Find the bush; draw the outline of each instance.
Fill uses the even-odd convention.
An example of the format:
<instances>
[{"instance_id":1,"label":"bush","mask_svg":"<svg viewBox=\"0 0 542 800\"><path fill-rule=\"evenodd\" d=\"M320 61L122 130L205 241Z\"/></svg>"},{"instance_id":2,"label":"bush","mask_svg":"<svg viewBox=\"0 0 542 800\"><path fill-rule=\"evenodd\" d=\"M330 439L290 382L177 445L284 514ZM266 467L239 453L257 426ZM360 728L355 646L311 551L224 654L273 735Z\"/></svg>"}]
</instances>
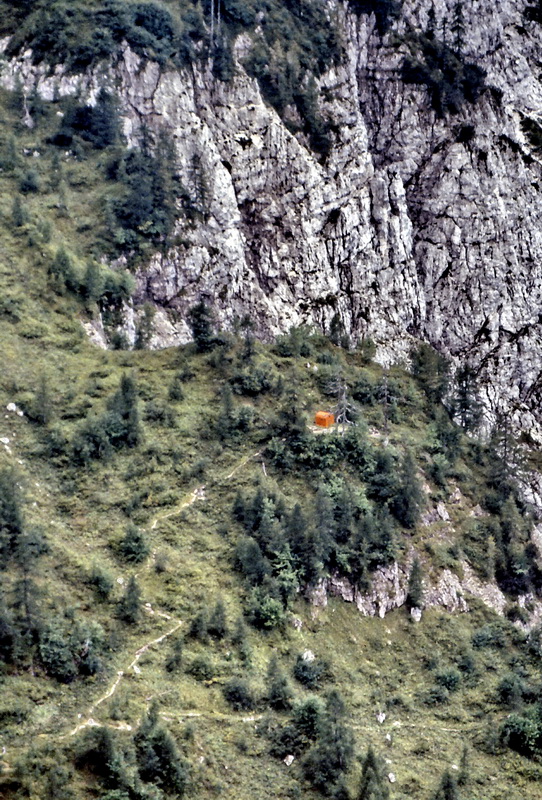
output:
<instances>
[{"instance_id":1,"label":"bush","mask_svg":"<svg viewBox=\"0 0 542 800\"><path fill-rule=\"evenodd\" d=\"M428 706L433 706L445 704L449 701L449 692L442 686L438 685L431 688L424 693L421 698L424 704Z\"/></svg>"},{"instance_id":2,"label":"bush","mask_svg":"<svg viewBox=\"0 0 542 800\"><path fill-rule=\"evenodd\" d=\"M329 666L327 662L320 658L316 658L309 660L302 655L298 655L293 671L294 678L310 690L316 690L321 688L323 684L329 677Z\"/></svg>"},{"instance_id":3,"label":"bush","mask_svg":"<svg viewBox=\"0 0 542 800\"><path fill-rule=\"evenodd\" d=\"M270 377L269 369L265 369L262 367L256 367L243 370L234 374L230 380L233 392L236 394L254 397L260 394L273 390L273 383Z\"/></svg>"},{"instance_id":4,"label":"bush","mask_svg":"<svg viewBox=\"0 0 542 800\"><path fill-rule=\"evenodd\" d=\"M451 669L440 672L435 675L436 683L440 686L451 692L455 691L459 688L461 680L461 674L456 670Z\"/></svg>"},{"instance_id":5,"label":"bush","mask_svg":"<svg viewBox=\"0 0 542 800\"><path fill-rule=\"evenodd\" d=\"M114 578L110 573L99 566L94 565L89 576L89 583L93 588L98 599L104 601L108 600L114 587Z\"/></svg>"},{"instance_id":6,"label":"bush","mask_svg":"<svg viewBox=\"0 0 542 800\"><path fill-rule=\"evenodd\" d=\"M239 711L252 710L256 703L254 692L244 680L238 678L234 678L227 683L223 689L224 697L234 710Z\"/></svg>"},{"instance_id":7,"label":"bush","mask_svg":"<svg viewBox=\"0 0 542 800\"><path fill-rule=\"evenodd\" d=\"M140 563L148 556L150 549L145 534L132 523L129 523L124 537L120 544L120 551L124 559L130 563Z\"/></svg>"},{"instance_id":8,"label":"bush","mask_svg":"<svg viewBox=\"0 0 542 800\"><path fill-rule=\"evenodd\" d=\"M264 630L270 630L284 625L285 621L285 614L282 602L271 595L267 595L264 591L254 590L251 600L251 605L249 613L250 620L255 627Z\"/></svg>"},{"instance_id":9,"label":"bush","mask_svg":"<svg viewBox=\"0 0 542 800\"><path fill-rule=\"evenodd\" d=\"M189 666L188 666L186 671L199 681L207 681L212 680L215 674L215 669L213 664L209 657L203 655L195 657Z\"/></svg>"},{"instance_id":10,"label":"bush","mask_svg":"<svg viewBox=\"0 0 542 800\"><path fill-rule=\"evenodd\" d=\"M531 758L539 753L542 742L542 732L539 721L531 716L515 714L510 714L502 726L500 738L503 744L523 755Z\"/></svg>"},{"instance_id":11,"label":"bush","mask_svg":"<svg viewBox=\"0 0 542 800\"><path fill-rule=\"evenodd\" d=\"M481 648L487 647L502 648L506 646L506 635L500 623L489 623L484 626L475 632L472 637L472 647Z\"/></svg>"},{"instance_id":12,"label":"bush","mask_svg":"<svg viewBox=\"0 0 542 800\"><path fill-rule=\"evenodd\" d=\"M38 173L33 169L28 169L23 175L20 180L19 189L21 193L26 194L39 192L40 188L40 182Z\"/></svg>"}]
</instances>

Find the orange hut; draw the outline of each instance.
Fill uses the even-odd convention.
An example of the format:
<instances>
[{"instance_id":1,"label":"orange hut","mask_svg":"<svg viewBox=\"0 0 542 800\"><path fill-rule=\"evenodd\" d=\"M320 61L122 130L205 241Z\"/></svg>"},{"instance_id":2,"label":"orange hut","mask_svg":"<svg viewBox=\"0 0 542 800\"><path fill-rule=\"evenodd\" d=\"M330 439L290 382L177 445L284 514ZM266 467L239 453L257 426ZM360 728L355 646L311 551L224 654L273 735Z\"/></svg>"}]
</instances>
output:
<instances>
[{"instance_id":1,"label":"orange hut","mask_svg":"<svg viewBox=\"0 0 542 800\"><path fill-rule=\"evenodd\" d=\"M335 422L335 418L333 414L328 412L322 411L318 411L315 416L314 420L314 424L321 427L327 428L332 426Z\"/></svg>"}]
</instances>

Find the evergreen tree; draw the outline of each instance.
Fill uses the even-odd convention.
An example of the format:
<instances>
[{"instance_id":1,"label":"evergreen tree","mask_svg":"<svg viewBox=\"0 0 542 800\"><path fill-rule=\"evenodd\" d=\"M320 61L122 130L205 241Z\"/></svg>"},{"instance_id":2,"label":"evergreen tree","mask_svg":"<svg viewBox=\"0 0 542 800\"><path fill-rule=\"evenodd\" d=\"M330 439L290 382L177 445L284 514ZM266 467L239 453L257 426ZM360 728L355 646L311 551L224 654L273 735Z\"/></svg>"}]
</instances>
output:
<instances>
[{"instance_id":1,"label":"evergreen tree","mask_svg":"<svg viewBox=\"0 0 542 800\"><path fill-rule=\"evenodd\" d=\"M469 781L470 766L469 761L469 750L467 745L464 745L462 752L460 763L460 767L458 777L458 786L465 786Z\"/></svg>"},{"instance_id":2,"label":"evergreen tree","mask_svg":"<svg viewBox=\"0 0 542 800\"><path fill-rule=\"evenodd\" d=\"M377 450L374 468L369 476L369 495L381 503L387 503L394 497L397 491L398 482L397 471L395 460L390 450L384 447Z\"/></svg>"},{"instance_id":3,"label":"evergreen tree","mask_svg":"<svg viewBox=\"0 0 542 800\"><path fill-rule=\"evenodd\" d=\"M51 394L47 380L42 374L29 411L27 413L33 421L39 425L45 426L49 425L53 417L53 406Z\"/></svg>"},{"instance_id":4,"label":"evergreen tree","mask_svg":"<svg viewBox=\"0 0 542 800\"><path fill-rule=\"evenodd\" d=\"M148 713L142 720L139 728L134 737L134 742L139 773L143 781L154 783L164 791L182 797L186 789L188 777L188 766L182 757L175 741L172 736L159 719L157 704L153 703Z\"/></svg>"},{"instance_id":5,"label":"evergreen tree","mask_svg":"<svg viewBox=\"0 0 542 800\"><path fill-rule=\"evenodd\" d=\"M277 656L275 654L270 660L267 671L267 699L270 706L277 711L286 711L291 707L292 701L292 691L289 685L286 675L280 667Z\"/></svg>"},{"instance_id":6,"label":"evergreen tree","mask_svg":"<svg viewBox=\"0 0 542 800\"><path fill-rule=\"evenodd\" d=\"M202 298L197 304L190 309L188 316L189 323L198 352L208 352L214 347L213 319L211 310Z\"/></svg>"},{"instance_id":7,"label":"evergreen tree","mask_svg":"<svg viewBox=\"0 0 542 800\"><path fill-rule=\"evenodd\" d=\"M368 544L367 556L369 568L373 569L379 566L384 566L392 562L396 556L396 538L392 518L384 506L376 516L366 513L362 519L362 524L368 526L366 530L365 539Z\"/></svg>"},{"instance_id":8,"label":"evergreen tree","mask_svg":"<svg viewBox=\"0 0 542 800\"><path fill-rule=\"evenodd\" d=\"M76 291L79 287L72 260L63 246L58 248L54 259L50 265L49 272L52 278L54 287L57 292L63 292L66 287L71 291Z\"/></svg>"},{"instance_id":9,"label":"evergreen tree","mask_svg":"<svg viewBox=\"0 0 542 800\"><path fill-rule=\"evenodd\" d=\"M222 639L227 635L228 631L224 601L220 596L217 601L215 606L210 615L207 626L207 630L210 635L218 639Z\"/></svg>"},{"instance_id":10,"label":"evergreen tree","mask_svg":"<svg viewBox=\"0 0 542 800\"><path fill-rule=\"evenodd\" d=\"M290 546L291 551L298 564L304 552L304 545L307 528L307 522L303 514L300 504L296 503L291 513L288 517L285 527L285 533L286 539Z\"/></svg>"},{"instance_id":11,"label":"evergreen tree","mask_svg":"<svg viewBox=\"0 0 542 800\"><path fill-rule=\"evenodd\" d=\"M120 551L124 559L130 563L140 563L148 556L150 549L145 534L132 523L130 522L127 527L126 533L120 545Z\"/></svg>"},{"instance_id":12,"label":"evergreen tree","mask_svg":"<svg viewBox=\"0 0 542 800\"><path fill-rule=\"evenodd\" d=\"M92 304L97 303L102 295L105 285L100 266L93 261L89 261L86 267L82 283L81 290L88 306L92 306Z\"/></svg>"},{"instance_id":13,"label":"evergreen tree","mask_svg":"<svg viewBox=\"0 0 542 800\"><path fill-rule=\"evenodd\" d=\"M344 483L336 501L334 514L335 520L335 528L334 539L339 544L344 544L350 540L353 535L355 530L354 517L354 512L351 492L348 485Z\"/></svg>"},{"instance_id":14,"label":"evergreen tree","mask_svg":"<svg viewBox=\"0 0 542 800\"><path fill-rule=\"evenodd\" d=\"M204 642L208 641L208 615L206 609L200 609L192 620L188 633L190 637L198 640Z\"/></svg>"},{"instance_id":15,"label":"evergreen tree","mask_svg":"<svg viewBox=\"0 0 542 800\"><path fill-rule=\"evenodd\" d=\"M178 636L173 643L170 654L166 660L165 665L166 670L173 673L178 672L182 666L184 642L183 638Z\"/></svg>"},{"instance_id":16,"label":"evergreen tree","mask_svg":"<svg viewBox=\"0 0 542 800\"><path fill-rule=\"evenodd\" d=\"M22 497L20 489L17 483L17 476L12 468L2 468L0 472L0 569L5 568L8 560L15 551L18 539L22 535L24 527L24 520L22 508Z\"/></svg>"},{"instance_id":17,"label":"evergreen tree","mask_svg":"<svg viewBox=\"0 0 542 800\"><path fill-rule=\"evenodd\" d=\"M479 398L476 372L470 365L465 364L456 372L456 391L453 399L451 408L453 416L458 419L459 423L464 430L468 432L475 430L479 426L482 415L482 405Z\"/></svg>"},{"instance_id":18,"label":"evergreen tree","mask_svg":"<svg viewBox=\"0 0 542 800\"><path fill-rule=\"evenodd\" d=\"M107 420L109 429L109 438L113 446L119 446L123 444L133 447L137 446L141 440L142 436L137 398L137 389L135 380L132 376L124 374L121 379L119 388L108 404L112 416Z\"/></svg>"},{"instance_id":19,"label":"evergreen tree","mask_svg":"<svg viewBox=\"0 0 542 800\"><path fill-rule=\"evenodd\" d=\"M389 796L389 788L384 775L382 766L376 756L372 747L370 746L363 764L359 791L358 800L388 800Z\"/></svg>"},{"instance_id":20,"label":"evergreen tree","mask_svg":"<svg viewBox=\"0 0 542 800\"><path fill-rule=\"evenodd\" d=\"M411 453L407 451L402 459L399 474L399 479L395 495L390 504L390 508L395 517L406 527L411 528L415 527L419 519L423 500L423 496L417 476L416 464Z\"/></svg>"},{"instance_id":21,"label":"evergreen tree","mask_svg":"<svg viewBox=\"0 0 542 800\"><path fill-rule=\"evenodd\" d=\"M303 768L305 775L318 790L326 791L340 779L349 769L353 754L353 739L351 731L344 722L345 712L344 703L337 691L331 691L326 702L326 711L321 723L318 742L303 762Z\"/></svg>"},{"instance_id":22,"label":"evergreen tree","mask_svg":"<svg viewBox=\"0 0 542 800\"><path fill-rule=\"evenodd\" d=\"M123 621L129 624L135 624L140 620L141 614L141 591L134 576L131 576L128 582L126 590L118 605L117 615Z\"/></svg>"},{"instance_id":23,"label":"evergreen tree","mask_svg":"<svg viewBox=\"0 0 542 800\"><path fill-rule=\"evenodd\" d=\"M12 222L15 227L22 227L28 220L28 216L26 211L22 203L19 195L15 195L12 206Z\"/></svg>"},{"instance_id":24,"label":"evergreen tree","mask_svg":"<svg viewBox=\"0 0 542 800\"><path fill-rule=\"evenodd\" d=\"M447 770L443 775L439 786L436 792L433 796L432 800L461 800L459 790L455 780Z\"/></svg>"},{"instance_id":25,"label":"evergreen tree","mask_svg":"<svg viewBox=\"0 0 542 800\"><path fill-rule=\"evenodd\" d=\"M412 371L422 389L426 395L430 404L435 405L442 402L448 389L450 365L448 361L428 344L422 343L417 350L413 351L411 355L412 361Z\"/></svg>"},{"instance_id":26,"label":"evergreen tree","mask_svg":"<svg viewBox=\"0 0 542 800\"><path fill-rule=\"evenodd\" d=\"M423 602L423 585L421 565L419 559L415 557L409 577L406 604L408 609L416 608L420 608Z\"/></svg>"}]
</instances>

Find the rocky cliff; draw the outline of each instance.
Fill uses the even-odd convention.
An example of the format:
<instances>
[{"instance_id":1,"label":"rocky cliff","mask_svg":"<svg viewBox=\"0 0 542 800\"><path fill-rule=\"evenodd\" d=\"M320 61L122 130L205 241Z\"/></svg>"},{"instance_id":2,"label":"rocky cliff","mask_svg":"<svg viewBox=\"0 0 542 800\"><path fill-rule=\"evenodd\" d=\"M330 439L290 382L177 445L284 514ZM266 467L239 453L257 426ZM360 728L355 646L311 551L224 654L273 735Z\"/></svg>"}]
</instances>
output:
<instances>
[{"instance_id":1,"label":"rocky cliff","mask_svg":"<svg viewBox=\"0 0 542 800\"><path fill-rule=\"evenodd\" d=\"M158 347L187 339L186 311L201 294L209 298L223 324L230 325L235 317L250 313L263 337L307 321L325 329L336 311L355 338L371 335L379 345L381 359L395 359L408 352L410 335L419 337L460 360L468 360L480 371L487 408L514 410L521 425L540 441L539 421L542 283L541 162L536 148L542 93L539 77L542 25L527 18L525 0L458 2L454 0L406 0L388 27L358 8L332 2L345 48L345 60L318 78L319 111L330 123L332 146L325 160L313 152L303 133L293 135L276 112L263 101L258 85L240 65L252 45L249 34L240 34L235 43L236 75L227 83L213 77L209 64L176 71L142 59L125 46L120 60L76 76L32 64L30 51L1 64L1 82L10 89L19 78L28 93L35 87L44 98L76 93L91 103L102 85L115 90L119 97L125 136L136 145L143 124L154 131L165 129L174 137L181 180L189 185L197 162L204 193L205 213L188 225L180 217L175 246L154 258L138 275L137 303L149 301L157 306L153 344ZM435 103L435 92L450 54L486 76L479 92L461 102ZM422 34L439 43L441 63L424 63ZM418 65L418 76L405 72L405 57ZM430 82L419 82L419 64L431 73Z\"/></svg>"}]
</instances>

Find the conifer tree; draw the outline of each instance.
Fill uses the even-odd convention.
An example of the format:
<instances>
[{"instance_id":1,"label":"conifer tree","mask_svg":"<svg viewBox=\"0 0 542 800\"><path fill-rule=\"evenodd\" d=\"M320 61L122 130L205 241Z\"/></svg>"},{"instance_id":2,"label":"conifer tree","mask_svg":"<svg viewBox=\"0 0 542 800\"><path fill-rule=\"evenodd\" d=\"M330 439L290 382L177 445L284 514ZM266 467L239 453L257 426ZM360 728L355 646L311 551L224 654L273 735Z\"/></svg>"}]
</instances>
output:
<instances>
[{"instance_id":1,"label":"conifer tree","mask_svg":"<svg viewBox=\"0 0 542 800\"><path fill-rule=\"evenodd\" d=\"M482 414L482 406L478 394L477 378L475 370L468 364L464 364L456 373L456 390L455 395L452 401L452 413L454 417L458 419L460 425L466 431L471 431L476 429L480 423Z\"/></svg>"},{"instance_id":2,"label":"conifer tree","mask_svg":"<svg viewBox=\"0 0 542 800\"><path fill-rule=\"evenodd\" d=\"M292 691L290 687L286 676L279 664L277 656L275 654L270 660L267 671L267 699L270 706L274 709L280 711L288 710L291 706L292 702Z\"/></svg>"},{"instance_id":3,"label":"conifer tree","mask_svg":"<svg viewBox=\"0 0 542 800\"><path fill-rule=\"evenodd\" d=\"M407 451L402 459L400 467L398 484L395 495L391 501L390 507L392 512L395 516L405 527L414 528L419 519L423 500L423 496L416 473L416 464L410 451Z\"/></svg>"},{"instance_id":4,"label":"conifer tree","mask_svg":"<svg viewBox=\"0 0 542 800\"><path fill-rule=\"evenodd\" d=\"M141 591L134 576L131 576L128 582L126 590L118 605L118 617L123 621L129 624L135 624L140 620L141 614Z\"/></svg>"},{"instance_id":5,"label":"conifer tree","mask_svg":"<svg viewBox=\"0 0 542 800\"><path fill-rule=\"evenodd\" d=\"M12 206L12 222L15 227L22 227L27 220L27 214L25 208L24 208L19 195L15 195Z\"/></svg>"},{"instance_id":6,"label":"conifer tree","mask_svg":"<svg viewBox=\"0 0 542 800\"><path fill-rule=\"evenodd\" d=\"M345 723L345 707L342 699L338 692L331 691L326 702L326 711L321 722L319 739L315 747L310 751L303 764L304 772L306 776L317 789L326 791L334 784L348 771L353 754L353 738L350 730Z\"/></svg>"},{"instance_id":7,"label":"conifer tree","mask_svg":"<svg viewBox=\"0 0 542 800\"><path fill-rule=\"evenodd\" d=\"M145 560L148 555L150 550L145 534L131 522L127 526L125 535L120 545L120 550L124 559L130 563L139 563Z\"/></svg>"},{"instance_id":8,"label":"conifer tree","mask_svg":"<svg viewBox=\"0 0 542 800\"><path fill-rule=\"evenodd\" d=\"M432 800L461 800L459 790L455 780L447 770L443 775L439 786L436 792L433 796Z\"/></svg>"},{"instance_id":9,"label":"conifer tree","mask_svg":"<svg viewBox=\"0 0 542 800\"><path fill-rule=\"evenodd\" d=\"M211 612L207 626L207 630L210 635L218 639L222 639L227 635L228 630L225 607L223 599L219 597L212 612Z\"/></svg>"},{"instance_id":10,"label":"conifer tree","mask_svg":"<svg viewBox=\"0 0 542 800\"><path fill-rule=\"evenodd\" d=\"M370 746L363 764L359 791L358 800L388 800L389 796L389 789L384 776L382 767L377 758L372 747Z\"/></svg>"},{"instance_id":11,"label":"conifer tree","mask_svg":"<svg viewBox=\"0 0 542 800\"><path fill-rule=\"evenodd\" d=\"M415 557L409 577L406 604L408 609L416 608L420 608L423 602L423 590L422 571L420 561Z\"/></svg>"},{"instance_id":12,"label":"conifer tree","mask_svg":"<svg viewBox=\"0 0 542 800\"><path fill-rule=\"evenodd\" d=\"M304 552L304 546L307 527L307 522L303 514L300 504L296 503L290 515L288 516L285 528L285 535L295 560L296 559L298 563Z\"/></svg>"},{"instance_id":13,"label":"conifer tree","mask_svg":"<svg viewBox=\"0 0 542 800\"><path fill-rule=\"evenodd\" d=\"M174 673L179 671L182 666L184 642L183 638L178 636L173 643L170 654L165 663L165 667L168 672Z\"/></svg>"},{"instance_id":14,"label":"conifer tree","mask_svg":"<svg viewBox=\"0 0 542 800\"><path fill-rule=\"evenodd\" d=\"M202 298L197 304L190 309L188 316L189 323L198 352L208 352L213 348L214 340L212 311Z\"/></svg>"},{"instance_id":15,"label":"conifer tree","mask_svg":"<svg viewBox=\"0 0 542 800\"><path fill-rule=\"evenodd\" d=\"M22 506L22 498L16 475L12 468L2 468L0 472L0 569L5 568L8 560L14 553L17 545L17 541L23 532L24 526L24 520Z\"/></svg>"},{"instance_id":16,"label":"conifer tree","mask_svg":"<svg viewBox=\"0 0 542 800\"><path fill-rule=\"evenodd\" d=\"M434 405L442 402L448 389L450 365L448 360L441 355L428 344L422 343L418 349L411 354L412 360L412 372L418 381L430 404Z\"/></svg>"},{"instance_id":17,"label":"conifer tree","mask_svg":"<svg viewBox=\"0 0 542 800\"><path fill-rule=\"evenodd\" d=\"M153 702L149 711L143 718L139 728L134 737L134 742L139 773L143 781L155 783L166 793L182 797L186 789L188 774L188 767L181 755L175 741L170 733L159 719L157 703Z\"/></svg>"}]
</instances>

